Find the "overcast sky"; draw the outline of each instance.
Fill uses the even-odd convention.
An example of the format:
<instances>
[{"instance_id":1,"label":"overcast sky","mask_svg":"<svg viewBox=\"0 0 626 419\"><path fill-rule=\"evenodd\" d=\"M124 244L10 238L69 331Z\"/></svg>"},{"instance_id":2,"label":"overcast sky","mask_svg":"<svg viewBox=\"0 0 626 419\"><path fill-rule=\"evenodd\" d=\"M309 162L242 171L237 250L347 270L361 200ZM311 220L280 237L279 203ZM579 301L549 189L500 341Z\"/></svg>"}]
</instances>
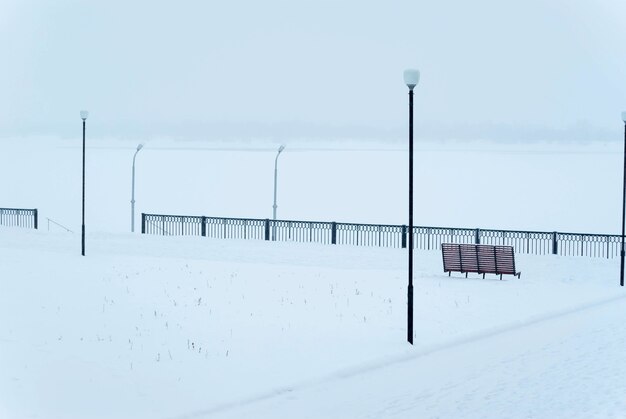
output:
<instances>
[{"instance_id":1,"label":"overcast sky","mask_svg":"<svg viewBox=\"0 0 626 419\"><path fill-rule=\"evenodd\" d=\"M573 131L612 136L621 133L620 112L626 108L626 2L622 0L441 0L437 1L297 0L176 0L0 0L0 134L13 136L40 134L68 136L76 130L80 108L90 110L89 126L101 136L168 135L218 136L228 131L244 135L306 136L311 135L397 135L406 132L407 97L401 74L406 67L418 68L423 76L416 90L416 121L425 135L436 137L541 132L540 136Z\"/></svg>"}]
</instances>

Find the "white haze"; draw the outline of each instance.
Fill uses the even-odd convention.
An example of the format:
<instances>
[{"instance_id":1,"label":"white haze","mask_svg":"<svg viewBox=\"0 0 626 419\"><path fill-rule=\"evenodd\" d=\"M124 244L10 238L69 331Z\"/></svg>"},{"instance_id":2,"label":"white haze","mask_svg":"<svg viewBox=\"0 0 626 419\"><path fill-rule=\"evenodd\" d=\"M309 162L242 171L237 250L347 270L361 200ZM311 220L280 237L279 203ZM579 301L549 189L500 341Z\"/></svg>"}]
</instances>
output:
<instances>
[{"instance_id":1,"label":"white haze","mask_svg":"<svg viewBox=\"0 0 626 419\"><path fill-rule=\"evenodd\" d=\"M486 141L419 142L415 146L414 203L416 225L429 226L619 234L621 225L623 169L623 144L617 141L585 144L572 142L499 144ZM406 224L408 220L408 155L405 142L319 141L312 147L310 141L287 141L278 163L278 219L391 224ZM278 144L270 141L224 142L155 140L146 142L136 159L136 214L149 213L254 218L272 218L274 165ZM78 233L81 223L82 153L81 140L18 138L7 142L0 156L0 207L38 208L43 230L48 217ZM128 141L92 138L88 123L86 159L86 223L88 232L126 232L130 230L131 169L136 144Z\"/></svg>"},{"instance_id":2,"label":"white haze","mask_svg":"<svg viewBox=\"0 0 626 419\"><path fill-rule=\"evenodd\" d=\"M406 88L402 82L402 70L415 66L423 72L416 99L416 119L421 137L440 138L547 139L608 139L620 136L619 114L626 103L626 34L623 23L626 5L622 0L501 2L496 0L458 1L284 1L155 1L3 0L0 4L0 92L0 136L18 136L39 134L75 137L80 108L91 110L90 125L96 136L133 137L163 136L204 138L261 137L280 138L309 137L403 138L406 130Z\"/></svg>"}]
</instances>

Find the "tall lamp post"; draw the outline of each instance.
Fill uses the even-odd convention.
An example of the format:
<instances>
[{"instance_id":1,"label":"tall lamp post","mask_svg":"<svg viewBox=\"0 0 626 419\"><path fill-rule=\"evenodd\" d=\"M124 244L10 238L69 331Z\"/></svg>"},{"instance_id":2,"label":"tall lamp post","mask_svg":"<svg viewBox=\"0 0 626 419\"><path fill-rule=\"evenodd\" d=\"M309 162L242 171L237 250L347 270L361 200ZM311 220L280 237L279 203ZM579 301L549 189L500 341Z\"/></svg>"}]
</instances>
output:
<instances>
[{"instance_id":1,"label":"tall lamp post","mask_svg":"<svg viewBox=\"0 0 626 419\"><path fill-rule=\"evenodd\" d=\"M404 71L404 79L405 83L409 89L409 219L408 234L409 238L408 243L408 284L407 295L408 299L407 310L407 339L410 344L413 344L413 246L413 155L413 107L414 87L419 83L420 74L418 70L414 69L408 69Z\"/></svg>"},{"instance_id":2,"label":"tall lamp post","mask_svg":"<svg viewBox=\"0 0 626 419\"><path fill-rule=\"evenodd\" d=\"M621 264L620 262L619 279L619 283L623 288L624 284L624 224L626 216L626 110L622 114L622 121L624 121L624 181L622 185L624 189L622 197L622 248L620 254Z\"/></svg>"},{"instance_id":3,"label":"tall lamp post","mask_svg":"<svg viewBox=\"0 0 626 419\"><path fill-rule=\"evenodd\" d=\"M273 219L275 222L277 215L277 183L278 171L277 167L278 159L281 153L285 149L285 145L281 145L278 150L276 156L275 160L274 181L274 189L273 212ZM276 227L274 222L273 229L272 240L275 240L275 235Z\"/></svg>"},{"instance_id":4,"label":"tall lamp post","mask_svg":"<svg viewBox=\"0 0 626 419\"><path fill-rule=\"evenodd\" d=\"M80 110L80 116L83 122L82 124L83 128L82 145L82 217L81 250L81 255L85 257L85 138L86 120L89 113L85 110Z\"/></svg>"},{"instance_id":5,"label":"tall lamp post","mask_svg":"<svg viewBox=\"0 0 626 419\"><path fill-rule=\"evenodd\" d=\"M135 216L135 163L136 157L139 151L143 148L144 144L140 143L137 147L133 157L132 172L132 181L131 204L131 232L134 232Z\"/></svg>"}]
</instances>

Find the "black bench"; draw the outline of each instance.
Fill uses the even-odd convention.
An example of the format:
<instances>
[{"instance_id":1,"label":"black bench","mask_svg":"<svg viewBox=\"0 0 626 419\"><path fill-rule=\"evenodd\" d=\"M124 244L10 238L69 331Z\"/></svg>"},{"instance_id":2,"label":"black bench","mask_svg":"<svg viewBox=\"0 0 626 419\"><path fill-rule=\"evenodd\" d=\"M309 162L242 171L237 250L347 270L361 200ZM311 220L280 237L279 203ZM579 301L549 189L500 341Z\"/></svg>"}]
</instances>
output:
<instances>
[{"instance_id":1,"label":"black bench","mask_svg":"<svg viewBox=\"0 0 626 419\"><path fill-rule=\"evenodd\" d=\"M466 278L468 273L475 273L482 274L484 279L486 273L492 273L500 276L501 281L503 274L508 274L516 276L520 278L522 272L516 272L513 247L509 246L484 245L474 244L458 244L442 243L442 251L444 271L449 273L454 272L466 273Z\"/></svg>"}]
</instances>

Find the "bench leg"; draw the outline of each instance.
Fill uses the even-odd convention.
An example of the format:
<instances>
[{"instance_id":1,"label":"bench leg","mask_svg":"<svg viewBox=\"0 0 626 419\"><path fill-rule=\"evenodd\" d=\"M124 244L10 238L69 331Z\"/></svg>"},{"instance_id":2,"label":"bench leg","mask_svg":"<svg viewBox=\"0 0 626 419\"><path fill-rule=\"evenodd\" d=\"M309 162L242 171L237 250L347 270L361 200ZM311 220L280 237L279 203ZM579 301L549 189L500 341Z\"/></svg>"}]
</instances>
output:
<instances>
[{"instance_id":1,"label":"bench leg","mask_svg":"<svg viewBox=\"0 0 626 419\"><path fill-rule=\"evenodd\" d=\"M502 280L502 274L500 274L500 280Z\"/></svg>"}]
</instances>

